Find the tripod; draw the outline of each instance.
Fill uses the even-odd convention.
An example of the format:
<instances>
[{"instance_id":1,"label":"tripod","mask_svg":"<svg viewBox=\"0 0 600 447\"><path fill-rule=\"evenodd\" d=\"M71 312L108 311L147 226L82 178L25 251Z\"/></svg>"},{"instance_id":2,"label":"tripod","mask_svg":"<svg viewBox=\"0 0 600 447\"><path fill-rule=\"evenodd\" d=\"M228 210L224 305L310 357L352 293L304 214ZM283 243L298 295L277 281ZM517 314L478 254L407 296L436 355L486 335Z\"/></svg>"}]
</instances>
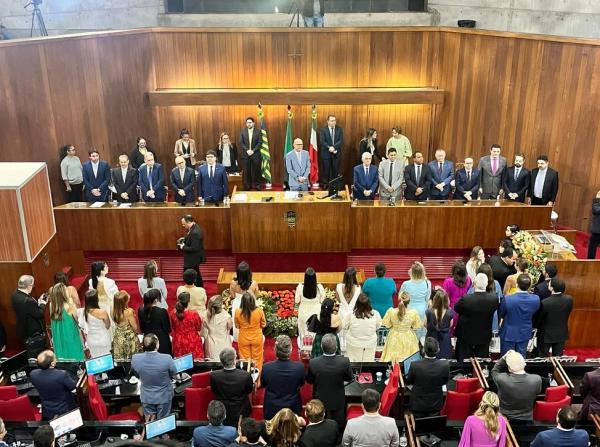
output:
<instances>
[{"instance_id":1,"label":"tripod","mask_svg":"<svg viewBox=\"0 0 600 447\"><path fill-rule=\"evenodd\" d=\"M293 14L292 18L288 27L293 27L294 21L295 19L296 23L295 27L300 27L300 25L301 7L298 5L297 0L293 0L290 6L288 13L288 15L293 13Z\"/></svg>"},{"instance_id":2,"label":"tripod","mask_svg":"<svg viewBox=\"0 0 600 447\"><path fill-rule=\"evenodd\" d=\"M37 18L37 28L39 32L40 36L48 36L48 34L42 14L41 10L39 8L40 3L41 5L41 0L34 0L31 2L24 6L26 8L31 5L33 5L32 18L31 20L30 37L33 37L34 28L36 23Z\"/></svg>"}]
</instances>

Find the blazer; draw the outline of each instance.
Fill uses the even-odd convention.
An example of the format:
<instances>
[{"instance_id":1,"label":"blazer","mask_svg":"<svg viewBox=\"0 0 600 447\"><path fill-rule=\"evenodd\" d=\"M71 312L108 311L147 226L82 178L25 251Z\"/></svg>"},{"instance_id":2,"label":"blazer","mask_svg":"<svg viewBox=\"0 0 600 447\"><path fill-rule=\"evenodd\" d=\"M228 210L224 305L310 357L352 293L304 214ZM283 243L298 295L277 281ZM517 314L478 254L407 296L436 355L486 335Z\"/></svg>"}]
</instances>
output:
<instances>
[{"instance_id":1,"label":"blazer","mask_svg":"<svg viewBox=\"0 0 600 447\"><path fill-rule=\"evenodd\" d=\"M510 266L505 263L499 255L494 255L489 258L488 263L492 269L494 278L500 285L503 290L504 285L508 276L516 273L516 269L514 265Z\"/></svg>"},{"instance_id":2,"label":"blazer","mask_svg":"<svg viewBox=\"0 0 600 447\"><path fill-rule=\"evenodd\" d=\"M534 315L540 307L540 301L538 296L526 292L520 291L510 295L503 297L499 306L498 317L505 319L499 333L502 340L513 342L522 342L527 341L531 338L532 332L532 320Z\"/></svg>"},{"instance_id":3,"label":"blazer","mask_svg":"<svg viewBox=\"0 0 600 447\"><path fill-rule=\"evenodd\" d=\"M143 154L139 150L137 146L136 146L131 153L130 160L130 166L135 169L140 169L138 168L145 164L145 159ZM160 163L157 155L151 148L147 147L145 151L150 152L154 155L154 159L155 163Z\"/></svg>"},{"instance_id":4,"label":"blazer","mask_svg":"<svg viewBox=\"0 0 600 447\"><path fill-rule=\"evenodd\" d=\"M429 167L427 164L421 164L421 175L417 184L416 175L416 168L414 162L405 167L404 178L406 184L405 195L405 200L413 200L424 201L428 199L431 185L431 175ZM417 187L422 187L423 191L420 195L416 196L416 191Z\"/></svg>"},{"instance_id":5,"label":"blazer","mask_svg":"<svg viewBox=\"0 0 600 447\"><path fill-rule=\"evenodd\" d=\"M126 170L125 182L123 179L121 167L111 169L111 180L116 192L113 197L113 201L115 199L119 202L137 202L139 197L137 192L138 178L138 171L130 167ZM126 200L121 197L121 193L127 193L130 200Z\"/></svg>"},{"instance_id":6,"label":"blazer","mask_svg":"<svg viewBox=\"0 0 600 447\"><path fill-rule=\"evenodd\" d=\"M182 182L180 171L178 167L172 169L170 176L170 183L174 196L174 201L182 204L195 202L194 186L196 182L196 173L193 168L186 167L184 171L183 181ZM179 195L179 190L185 190L185 196Z\"/></svg>"},{"instance_id":7,"label":"blazer","mask_svg":"<svg viewBox=\"0 0 600 447\"><path fill-rule=\"evenodd\" d=\"M588 414L600 414L600 368L595 369L595 370L585 373L581 382L580 388L580 392L583 399L583 404L581 412L582 419L586 418Z\"/></svg>"},{"instance_id":8,"label":"blazer","mask_svg":"<svg viewBox=\"0 0 600 447\"><path fill-rule=\"evenodd\" d=\"M196 164L196 157L197 153L195 141L196 140L190 139L188 149L189 147L190 161L192 166ZM183 139L179 139L175 141L174 155L175 157L179 156L183 156L184 153L183 148Z\"/></svg>"},{"instance_id":9,"label":"blazer","mask_svg":"<svg viewBox=\"0 0 600 447\"><path fill-rule=\"evenodd\" d=\"M349 382L353 380L353 376L349 359L341 355L329 356L322 355L309 361L307 377L307 382L313 384L313 399L320 399L323 403L327 411L338 410L343 410L345 407L345 390L344 381Z\"/></svg>"},{"instance_id":10,"label":"blazer","mask_svg":"<svg viewBox=\"0 0 600 447\"><path fill-rule=\"evenodd\" d=\"M481 292L473 292L462 297L454 306L454 311L459 315L456 332L457 338L462 342L469 345L481 345L488 344L492 337L492 327L494 314L499 307L499 300L495 293Z\"/></svg>"},{"instance_id":11,"label":"blazer","mask_svg":"<svg viewBox=\"0 0 600 447\"><path fill-rule=\"evenodd\" d=\"M148 169L145 163L139 167L138 182L141 189L142 196L142 200L146 202L161 202L165 201L166 197L164 174L162 167L159 163L154 163L152 171L152 182L148 177ZM153 200L145 194L151 189L150 185L155 192L155 197Z\"/></svg>"},{"instance_id":12,"label":"blazer","mask_svg":"<svg viewBox=\"0 0 600 447\"><path fill-rule=\"evenodd\" d=\"M276 360L264 364L261 374L261 384L265 389L263 413L265 419L271 419L281 408L289 408L296 414L301 414L302 404L300 394L300 390L305 381L305 371L304 366L301 362Z\"/></svg>"},{"instance_id":13,"label":"blazer","mask_svg":"<svg viewBox=\"0 0 600 447\"><path fill-rule=\"evenodd\" d=\"M285 161L286 171L288 175L288 186L293 190L303 189L307 190L308 186L310 170L311 165L308 151L304 150L300 151L300 163L294 149L285 155ZM299 183L298 177L304 177L305 179L304 183Z\"/></svg>"},{"instance_id":14,"label":"blazer","mask_svg":"<svg viewBox=\"0 0 600 447\"><path fill-rule=\"evenodd\" d=\"M184 268L192 268L196 267L200 264L205 262L205 257L203 239L203 233L201 227L195 222L194 224L190 229L184 239L184 245L182 249L184 260Z\"/></svg>"},{"instance_id":15,"label":"blazer","mask_svg":"<svg viewBox=\"0 0 600 447\"><path fill-rule=\"evenodd\" d=\"M600 233L600 198L594 198L592 202L592 216L589 229L590 233L596 233L596 234Z\"/></svg>"},{"instance_id":16,"label":"blazer","mask_svg":"<svg viewBox=\"0 0 600 447\"><path fill-rule=\"evenodd\" d=\"M480 180L480 171L476 168L471 169L471 177L469 182L466 169L462 168L455 173L455 191L453 197L454 200L466 200L464 194L466 192L471 191L471 200L477 200L479 196Z\"/></svg>"},{"instance_id":17,"label":"blazer","mask_svg":"<svg viewBox=\"0 0 600 447\"><path fill-rule=\"evenodd\" d=\"M394 162L391 179L389 173L391 160L387 159L382 160L378 167L379 193L382 198L386 198L390 197L390 193L385 189L391 186L394 190L393 194L398 198L399 198L402 183L404 180L404 170L405 166L403 160L397 158Z\"/></svg>"},{"instance_id":18,"label":"blazer","mask_svg":"<svg viewBox=\"0 0 600 447\"><path fill-rule=\"evenodd\" d=\"M140 380L140 402L148 404L163 404L172 402L174 391L171 380L177 373L176 367L173 358L168 354L152 351L134 354L131 360L131 369Z\"/></svg>"},{"instance_id":19,"label":"blazer","mask_svg":"<svg viewBox=\"0 0 600 447\"><path fill-rule=\"evenodd\" d=\"M529 447L561 447L565 446L574 447L587 447L589 443L589 435L586 430L580 429L575 429L567 431L556 428L543 431L538 433Z\"/></svg>"},{"instance_id":20,"label":"blazer","mask_svg":"<svg viewBox=\"0 0 600 447\"><path fill-rule=\"evenodd\" d=\"M319 131L319 151L323 160L334 158L341 158L342 149L343 141L343 129L336 125L334 128L334 141L332 141L331 133L329 127L327 126L322 127ZM328 148L332 145L337 152L335 153L330 153Z\"/></svg>"},{"instance_id":21,"label":"blazer","mask_svg":"<svg viewBox=\"0 0 600 447\"><path fill-rule=\"evenodd\" d=\"M228 187L228 175L224 167L217 163L214 166L213 178L209 177L210 172L208 164L203 164L198 168L197 183L197 188L198 196L201 197L208 202L221 202L229 192Z\"/></svg>"},{"instance_id":22,"label":"blazer","mask_svg":"<svg viewBox=\"0 0 600 447\"><path fill-rule=\"evenodd\" d=\"M432 413L440 411L444 403L443 386L446 385L450 377L450 369L447 360L425 358L411 363L410 369L406 378L406 383L413 385L411 392L410 406L411 410L418 412L430 412Z\"/></svg>"},{"instance_id":23,"label":"blazer","mask_svg":"<svg viewBox=\"0 0 600 447\"><path fill-rule=\"evenodd\" d=\"M372 162L379 161L381 160L381 158L377 151L377 139L372 139L373 147L373 154L368 146L368 140L363 138L359 144L359 156L358 163L362 163L362 154L366 152L372 155Z\"/></svg>"},{"instance_id":24,"label":"blazer","mask_svg":"<svg viewBox=\"0 0 600 447\"><path fill-rule=\"evenodd\" d=\"M51 368L46 369L36 369L30 372L30 378L31 382L37 390L39 394L42 406L42 415L45 420L50 420L56 416L61 415L76 407L72 391L76 388L76 380L65 370Z\"/></svg>"},{"instance_id":25,"label":"blazer","mask_svg":"<svg viewBox=\"0 0 600 447\"><path fill-rule=\"evenodd\" d=\"M491 155L488 155L481 158L478 165L478 169L480 170L480 182L483 196L490 196L497 197L502 187L502 182L504 171L507 165L506 158L501 156L499 158L498 167L495 175L492 171Z\"/></svg>"},{"instance_id":26,"label":"blazer","mask_svg":"<svg viewBox=\"0 0 600 447\"><path fill-rule=\"evenodd\" d=\"M447 198L450 192L451 187L450 183L454 178L454 165L451 161L445 160L443 163L441 173L439 170L437 160L433 160L428 163L430 169L431 177L430 198L432 199ZM437 184L444 182L443 190L441 191L434 186Z\"/></svg>"},{"instance_id":27,"label":"blazer","mask_svg":"<svg viewBox=\"0 0 600 447\"><path fill-rule=\"evenodd\" d=\"M568 321L573 305L573 299L570 295L560 294L554 294L540 302L539 319L538 327L543 334L543 339L544 343L559 343L568 340Z\"/></svg>"},{"instance_id":28,"label":"blazer","mask_svg":"<svg viewBox=\"0 0 600 447\"><path fill-rule=\"evenodd\" d=\"M213 370L210 374L210 386L215 398L223 403L226 408L226 418L223 424L237 427L240 414L247 418L251 413L251 408L250 401L248 396L252 391L254 387L252 376L247 372L237 368L227 370Z\"/></svg>"},{"instance_id":29,"label":"blazer","mask_svg":"<svg viewBox=\"0 0 600 447\"><path fill-rule=\"evenodd\" d=\"M231 165L230 172L239 172L238 163L238 152L237 147L233 142L230 146L230 155ZM222 165L223 162L223 150L220 144L217 144L215 150L217 154L217 162Z\"/></svg>"},{"instance_id":30,"label":"blazer","mask_svg":"<svg viewBox=\"0 0 600 447\"><path fill-rule=\"evenodd\" d=\"M546 203L551 201L555 202L557 196L559 185L559 181L558 172L548 167L543 186L542 191L542 196L541 198L542 202ZM534 197L534 191L536 179L539 172L539 168L536 168L531 171L531 180L528 193L529 197Z\"/></svg>"},{"instance_id":31,"label":"blazer","mask_svg":"<svg viewBox=\"0 0 600 447\"><path fill-rule=\"evenodd\" d=\"M314 11L314 2L311 0L301 3L303 4L302 11L302 15L305 17L323 16L325 11L324 4L324 0L319 0L319 11Z\"/></svg>"},{"instance_id":32,"label":"blazer","mask_svg":"<svg viewBox=\"0 0 600 447\"><path fill-rule=\"evenodd\" d=\"M530 185L530 178L531 172L522 166L517 179L514 178L516 167L512 166L506 169L503 178L503 187L504 195L507 200L514 200L508 197L508 193L517 193L518 197L513 201L524 202Z\"/></svg>"},{"instance_id":33,"label":"blazer","mask_svg":"<svg viewBox=\"0 0 600 447\"><path fill-rule=\"evenodd\" d=\"M339 436L338 432L339 430L337 422L331 419L326 419L321 422L307 425L300 439L300 447L337 447L338 445Z\"/></svg>"},{"instance_id":34,"label":"blazer","mask_svg":"<svg viewBox=\"0 0 600 447\"><path fill-rule=\"evenodd\" d=\"M537 295L542 301L551 296L551 293L549 289L549 280L543 280L536 285L533 293Z\"/></svg>"},{"instance_id":35,"label":"blazer","mask_svg":"<svg viewBox=\"0 0 600 447\"><path fill-rule=\"evenodd\" d=\"M110 180L110 168L107 162L100 159L98 163L97 176L94 175L92 164L90 159L83 164L82 170L83 182L85 186L87 202L106 202L108 199L108 187ZM99 189L101 194L97 196L92 195L92 189Z\"/></svg>"},{"instance_id":36,"label":"blazer","mask_svg":"<svg viewBox=\"0 0 600 447\"><path fill-rule=\"evenodd\" d=\"M240 136L241 159L244 160L252 159L256 160L261 158L260 150L261 142L261 129L255 126L253 130L252 139L251 143L249 140L249 133L247 128L242 129ZM254 152L252 156L248 156L246 150L252 149Z\"/></svg>"},{"instance_id":37,"label":"blazer","mask_svg":"<svg viewBox=\"0 0 600 447\"><path fill-rule=\"evenodd\" d=\"M378 170L376 166L372 165L368 166L368 176L365 175L365 168L363 164L354 167L353 175L354 195L354 199L361 200L373 200L378 188ZM364 195L364 190L371 190L372 192L368 197Z\"/></svg>"},{"instance_id":38,"label":"blazer","mask_svg":"<svg viewBox=\"0 0 600 447\"><path fill-rule=\"evenodd\" d=\"M45 321L45 305L38 305L38 303L34 298L22 291L17 289L11 296L12 305L16 315L16 333L23 342L29 338L37 334L45 334L46 330Z\"/></svg>"}]
</instances>

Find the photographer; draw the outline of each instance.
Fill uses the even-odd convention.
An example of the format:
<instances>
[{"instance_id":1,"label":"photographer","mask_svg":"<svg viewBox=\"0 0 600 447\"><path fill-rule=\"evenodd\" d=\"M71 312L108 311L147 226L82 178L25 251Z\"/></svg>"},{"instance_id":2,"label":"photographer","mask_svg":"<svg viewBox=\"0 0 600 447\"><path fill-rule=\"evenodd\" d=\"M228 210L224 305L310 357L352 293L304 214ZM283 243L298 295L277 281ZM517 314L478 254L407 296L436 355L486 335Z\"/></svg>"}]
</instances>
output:
<instances>
[{"instance_id":1,"label":"photographer","mask_svg":"<svg viewBox=\"0 0 600 447\"><path fill-rule=\"evenodd\" d=\"M16 328L17 334L22 341L25 349L27 350L29 358L36 358L39 353L46 349L48 345L47 341L44 315L47 302L47 294L43 294L37 301L31 294L34 284L34 278L30 275L22 275L18 281L18 289L11 295L12 305L16 315Z\"/></svg>"}]
</instances>

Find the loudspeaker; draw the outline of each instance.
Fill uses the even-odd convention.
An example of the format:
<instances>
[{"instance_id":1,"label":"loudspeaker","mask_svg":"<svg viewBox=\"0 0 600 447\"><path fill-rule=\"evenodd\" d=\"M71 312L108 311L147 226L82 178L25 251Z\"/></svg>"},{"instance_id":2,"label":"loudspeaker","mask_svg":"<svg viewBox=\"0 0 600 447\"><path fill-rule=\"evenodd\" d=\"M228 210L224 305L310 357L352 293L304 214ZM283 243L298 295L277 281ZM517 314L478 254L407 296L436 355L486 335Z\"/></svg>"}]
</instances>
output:
<instances>
[{"instance_id":1,"label":"loudspeaker","mask_svg":"<svg viewBox=\"0 0 600 447\"><path fill-rule=\"evenodd\" d=\"M170 13L183 13L184 11L184 1L182 0L168 0L167 3L167 12Z\"/></svg>"},{"instance_id":2,"label":"loudspeaker","mask_svg":"<svg viewBox=\"0 0 600 447\"><path fill-rule=\"evenodd\" d=\"M475 28L476 25L476 21L472 20L458 20L458 27L465 28Z\"/></svg>"}]
</instances>

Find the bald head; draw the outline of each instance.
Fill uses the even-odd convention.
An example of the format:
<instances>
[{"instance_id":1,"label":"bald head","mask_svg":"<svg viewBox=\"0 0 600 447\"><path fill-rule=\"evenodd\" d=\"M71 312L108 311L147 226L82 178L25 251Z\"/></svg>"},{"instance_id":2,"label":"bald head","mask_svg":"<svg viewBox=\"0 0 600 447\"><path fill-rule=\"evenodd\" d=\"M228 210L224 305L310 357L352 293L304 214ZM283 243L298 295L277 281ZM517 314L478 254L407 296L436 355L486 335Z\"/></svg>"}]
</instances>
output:
<instances>
[{"instance_id":1,"label":"bald head","mask_svg":"<svg viewBox=\"0 0 600 447\"><path fill-rule=\"evenodd\" d=\"M298 138L296 138L295 140L294 138L293 144L294 150L298 151L299 152L303 150L303 143L302 139Z\"/></svg>"}]
</instances>

